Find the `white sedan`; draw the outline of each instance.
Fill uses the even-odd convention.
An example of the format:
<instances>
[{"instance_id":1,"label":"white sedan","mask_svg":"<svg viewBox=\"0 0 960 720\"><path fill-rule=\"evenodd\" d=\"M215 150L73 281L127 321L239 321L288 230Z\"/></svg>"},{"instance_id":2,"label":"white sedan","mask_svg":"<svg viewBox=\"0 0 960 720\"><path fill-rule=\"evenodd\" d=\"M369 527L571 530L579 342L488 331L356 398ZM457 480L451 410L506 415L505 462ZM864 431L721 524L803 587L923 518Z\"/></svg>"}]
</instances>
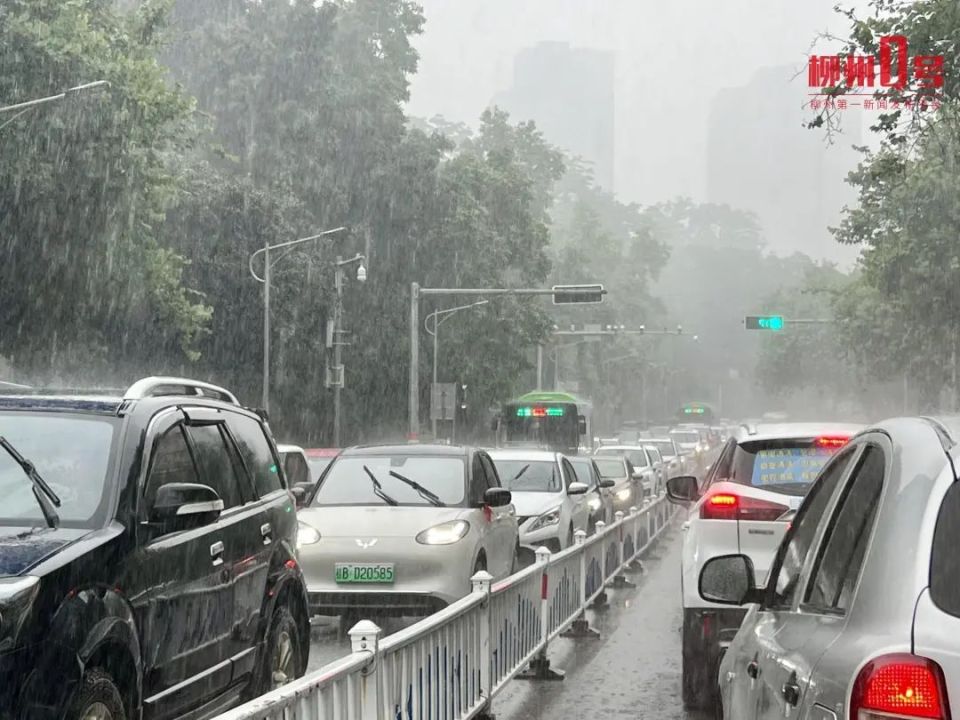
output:
<instances>
[{"instance_id":1,"label":"white sedan","mask_svg":"<svg viewBox=\"0 0 960 720\"><path fill-rule=\"evenodd\" d=\"M587 494L590 487L578 481L575 471L568 459L560 453L535 450L491 450L489 454L495 465L503 487L511 492L512 500L517 512L521 545L529 550L544 546L555 553L573 545L575 531L581 529L588 531L591 511Z\"/></svg>"}]
</instances>

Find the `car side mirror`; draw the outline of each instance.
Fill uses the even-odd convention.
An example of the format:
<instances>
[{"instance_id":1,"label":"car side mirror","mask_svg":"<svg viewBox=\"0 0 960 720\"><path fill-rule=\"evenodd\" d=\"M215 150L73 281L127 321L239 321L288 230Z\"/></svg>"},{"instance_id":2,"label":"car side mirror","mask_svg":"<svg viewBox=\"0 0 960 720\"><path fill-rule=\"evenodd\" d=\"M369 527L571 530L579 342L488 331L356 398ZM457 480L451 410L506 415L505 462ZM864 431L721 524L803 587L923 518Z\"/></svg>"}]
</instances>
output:
<instances>
[{"instance_id":1,"label":"car side mirror","mask_svg":"<svg viewBox=\"0 0 960 720\"><path fill-rule=\"evenodd\" d=\"M296 501L297 509L302 508L305 504L315 484L311 482L302 482L295 485L290 489Z\"/></svg>"},{"instance_id":2,"label":"car side mirror","mask_svg":"<svg viewBox=\"0 0 960 720\"><path fill-rule=\"evenodd\" d=\"M600 480L599 487L603 489L608 489L612 488L616 486L616 482L614 480L607 478Z\"/></svg>"},{"instance_id":3,"label":"car side mirror","mask_svg":"<svg viewBox=\"0 0 960 720\"><path fill-rule=\"evenodd\" d=\"M587 484L579 482L574 482L569 485L566 493L570 496L582 495L587 493L589 491L589 487Z\"/></svg>"},{"instance_id":4,"label":"car side mirror","mask_svg":"<svg viewBox=\"0 0 960 720\"><path fill-rule=\"evenodd\" d=\"M171 530L182 529L188 527L196 527L216 521L224 509L224 503L215 490L207 485L190 483L169 483L158 487L150 514L151 521Z\"/></svg>"},{"instance_id":5,"label":"car side mirror","mask_svg":"<svg viewBox=\"0 0 960 720\"><path fill-rule=\"evenodd\" d=\"M484 504L492 508L508 506L512 501L512 493L508 490L501 488L488 488L484 494Z\"/></svg>"},{"instance_id":6,"label":"car side mirror","mask_svg":"<svg viewBox=\"0 0 960 720\"><path fill-rule=\"evenodd\" d=\"M693 476L677 476L668 480L666 485L667 499L674 503L684 505L688 504L696 500L699 494L699 484L697 478Z\"/></svg>"},{"instance_id":7,"label":"car side mirror","mask_svg":"<svg viewBox=\"0 0 960 720\"><path fill-rule=\"evenodd\" d=\"M700 573L698 588L701 598L706 601L719 604L739 606L761 602L762 591L756 587L753 563L748 556L741 554L731 554L712 558L705 563Z\"/></svg>"}]
</instances>

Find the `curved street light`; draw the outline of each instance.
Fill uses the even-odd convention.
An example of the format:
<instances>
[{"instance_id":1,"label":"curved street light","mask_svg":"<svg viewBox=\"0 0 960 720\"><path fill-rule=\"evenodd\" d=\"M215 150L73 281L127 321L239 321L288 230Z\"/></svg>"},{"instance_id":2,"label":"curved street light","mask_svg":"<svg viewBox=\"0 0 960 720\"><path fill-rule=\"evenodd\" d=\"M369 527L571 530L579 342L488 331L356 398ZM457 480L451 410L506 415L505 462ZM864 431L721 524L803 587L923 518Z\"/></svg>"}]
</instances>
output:
<instances>
[{"instance_id":1,"label":"curved street light","mask_svg":"<svg viewBox=\"0 0 960 720\"><path fill-rule=\"evenodd\" d=\"M249 272L254 279L264 285L264 337L262 395L262 403L264 411L269 411L269 392L270 334L270 302L271 268L290 253L294 247L346 230L346 227L342 226L310 236L287 242L271 245L267 244L250 254L248 263ZM254 259L263 253L264 260L263 277L259 276L254 269ZM286 252L271 261L270 251L288 248Z\"/></svg>"},{"instance_id":2,"label":"curved street light","mask_svg":"<svg viewBox=\"0 0 960 720\"><path fill-rule=\"evenodd\" d=\"M460 311L488 304L489 300L481 300L473 303L451 308L433 311L425 319L424 324L426 332L433 337L433 369L432 378L433 384L431 390L436 387L438 376L438 330L439 326L454 314ZM432 417L432 431L435 441L437 434L437 422L435 417ZM433 328L430 327L430 319L433 318Z\"/></svg>"}]
</instances>

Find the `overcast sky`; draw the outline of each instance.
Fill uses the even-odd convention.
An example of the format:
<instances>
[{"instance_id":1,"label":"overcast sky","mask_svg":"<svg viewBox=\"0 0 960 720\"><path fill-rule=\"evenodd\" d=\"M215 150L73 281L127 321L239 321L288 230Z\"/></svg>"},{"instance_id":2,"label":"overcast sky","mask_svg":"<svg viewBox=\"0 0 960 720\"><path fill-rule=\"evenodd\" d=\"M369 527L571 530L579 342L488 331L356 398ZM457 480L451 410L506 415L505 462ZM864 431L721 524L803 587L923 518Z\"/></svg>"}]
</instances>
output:
<instances>
[{"instance_id":1,"label":"overcast sky","mask_svg":"<svg viewBox=\"0 0 960 720\"><path fill-rule=\"evenodd\" d=\"M828 30L845 36L848 24L831 9L837 0L674 0L656 3L642 0L422 0L427 25L417 44L421 57L419 74L413 79L409 112L425 118L436 114L472 124L497 93L511 86L514 59L518 51L544 41L565 41L574 46L609 50L617 53L615 184L621 198L647 204L682 194L705 200L706 120L710 100L723 89L745 85L760 67L793 63L802 74L794 83L798 108L806 99L806 65L809 49L818 33ZM836 50L836 45L820 44L820 50Z\"/></svg>"}]
</instances>

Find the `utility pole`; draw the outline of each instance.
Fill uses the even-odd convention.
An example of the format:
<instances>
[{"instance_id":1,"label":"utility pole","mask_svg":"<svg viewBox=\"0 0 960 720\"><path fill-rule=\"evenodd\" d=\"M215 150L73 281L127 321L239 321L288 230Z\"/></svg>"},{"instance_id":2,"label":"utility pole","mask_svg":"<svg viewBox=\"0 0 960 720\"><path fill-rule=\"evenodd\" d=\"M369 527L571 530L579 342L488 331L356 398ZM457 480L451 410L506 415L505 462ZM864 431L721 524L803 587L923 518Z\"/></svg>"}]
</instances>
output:
<instances>
[{"instance_id":1,"label":"utility pole","mask_svg":"<svg viewBox=\"0 0 960 720\"><path fill-rule=\"evenodd\" d=\"M270 355L270 303L271 271L270 244L266 243L263 249L265 261L263 284L264 309L263 328L263 346L262 391L262 406L265 411L269 411Z\"/></svg>"},{"instance_id":2,"label":"utility pole","mask_svg":"<svg viewBox=\"0 0 960 720\"><path fill-rule=\"evenodd\" d=\"M335 284L336 298L334 312L334 362L336 378L336 382L333 389L334 393L334 423L333 448L341 448L340 441L341 407L341 391L344 380L342 369L342 346L343 342L342 327L342 288L343 284L342 257L337 255L335 270Z\"/></svg>"},{"instance_id":3,"label":"utility pole","mask_svg":"<svg viewBox=\"0 0 960 720\"><path fill-rule=\"evenodd\" d=\"M410 355L408 401L408 441L415 442L419 436L419 299L426 295L449 296L512 296L517 297L551 295L555 304L600 304L607 293L602 284L586 285L560 285L548 288L421 288L417 282L411 283L409 336L410 342Z\"/></svg>"},{"instance_id":4,"label":"utility pole","mask_svg":"<svg viewBox=\"0 0 960 720\"><path fill-rule=\"evenodd\" d=\"M537 363L536 390L542 390L543 368L543 345L538 343L537 350Z\"/></svg>"}]
</instances>

